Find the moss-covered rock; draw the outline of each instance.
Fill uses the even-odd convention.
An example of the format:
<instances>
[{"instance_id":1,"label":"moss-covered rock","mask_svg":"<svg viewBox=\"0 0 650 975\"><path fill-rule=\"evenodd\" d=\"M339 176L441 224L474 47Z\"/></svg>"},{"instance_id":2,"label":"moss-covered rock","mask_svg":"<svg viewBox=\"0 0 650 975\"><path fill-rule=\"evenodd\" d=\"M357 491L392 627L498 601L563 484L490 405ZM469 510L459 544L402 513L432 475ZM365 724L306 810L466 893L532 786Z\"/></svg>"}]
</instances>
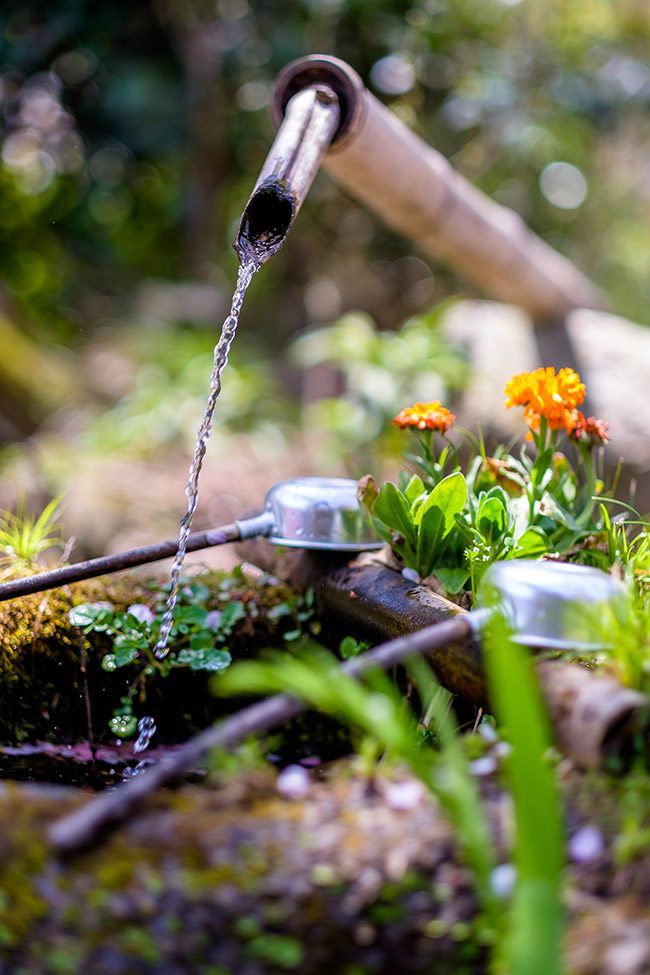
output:
<instances>
[{"instance_id":1,"label":"moss-covered rock","mask_svg":"<svg viewBox=\"0 0 650 975\"><path fill-rule=\"evenodd\" d=\"M470 876L459 861L453 831L434 802L425 795L406 804L393 784L406 778L400 771L368 778L355 765L345 764L326 781L312 782L305 797L290 801L280 796L271 771L234 775L217 785L191 786L156 796L139 817L90 852L69 861L55 859L44 838L51 820L85 800L79 791L6 786L0 791L0 970L4 974L55 975L87 971L97 975L130 975L227 973L231 975L274 975L278 973L421 973L471 975L487 972L487 934L477 907ZM564 793L578 798L567 802L567 836L589 822L603 833L603 849L596 857L568 863L566 893L570 916L567 943L569 971L589 975L648 971L650 848L640 842L650 823L644 793L600 775L579 773L566 762L562 778ZM508 857L508 800L492 776L481 780L483 799L500 860ZM629 838L632 817L637 845L627 859L620 847L622 835ZM634 954L642 967L620 968L630 956L628 937L634 939Z\"/></svg>"},{"instance_id":2,"label":"moss-covered rock","mask_svg":"<svg viewBox=\"0 0 650 975\"><path fill-rule=\"evenodd\" d=\"M276 972L481 972L484 949L476 939L475 906L469 874L455 861L451 831L427 799L402 812L390 807L382 790L362 776L342 774L329 783L313 784L306 799L291 802L279 797L270 774L259 773L244 780L238 776L220 789L190 787L157 797L145 814L94 851L70 862L58 862L49 855L42 838L48 822L80 801L79 795L37 793L10 786L0 796L0 940L6 971L39 973L91 971L95 974L224 972L259 975Z\"/></svg>"},{"instance_id":3,"label":"moss-covered rock","mask_svg":"<svg viewBox=\"0 0 650 975\"><path fill-rule=\"evenodd\" d=\"M0 741L11 743L41 739L49 741L107 740L109 720L125 695L132 692L136 714L155 714L159 741L179 741L211 722L218 714L237 706L237 702L218 702L210 692L208 674L178 667L164 677L153 668L145 675L146 659L110 672L102 668L102 658L113 649L110 638L100 632L85 633L69 623L69 609L84 603L106 602L121 612L134 603L153 603L161 592L133 574L104 582L96 580L0 603ZM295 613L299 607L295 593L286 584L238 577L229 577L228 599L241 602L245 611L227 643L233 657L244 657L267 645L282 644L282 633L296 626ZM208 601L208 609L219 608L224 600L219 590L227 574L211 573L195 577L214 594Z\"/></svg>"}]
</instances>

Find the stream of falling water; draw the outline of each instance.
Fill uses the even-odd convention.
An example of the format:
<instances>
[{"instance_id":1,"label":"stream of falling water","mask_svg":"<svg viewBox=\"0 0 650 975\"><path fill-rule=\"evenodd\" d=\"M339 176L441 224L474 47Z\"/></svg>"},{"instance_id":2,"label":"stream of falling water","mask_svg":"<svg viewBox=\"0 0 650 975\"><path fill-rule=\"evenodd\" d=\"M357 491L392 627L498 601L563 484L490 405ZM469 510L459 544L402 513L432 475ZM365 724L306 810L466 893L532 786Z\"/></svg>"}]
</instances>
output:
<instances>
[{"instance_id":1,"label":"stream of falling water","mask_svg":"<svg viewBox=\"0 0 650 975\"><path fill-rule=\"evenodd\" d=\"M138 721L138 735L133 747L134 755L138 755L147 750L151 740L157 731L155 720L152 716L145 716ZM127 768L123 774L123 778L133 778L145 771L147 764L145 760L139 760L136 766Z\"/></svg>"},{"instance_id":2,"label":"stream of falling water","mask_svg":"<svg viewBox=\"0 0 650 975\"><path fill-rule=\"evenodd\" d=\"M187 541L198 502L199 479L212 428L213 415L222 384L221 377L228 360L229 351L236 331L245 294L255 273L262 263L249 258L240 265L230 311L223 324L220 336L214 351L213 365L206 408L198 430L196 445L185 491L187 499L187 510L180 522L177 552L170 573L170 587L159 635L153 651L158 660L167 656L170 635L173 624L174 612L178 594L179 582L186 554Z\"/></svg>"}]
</instances>

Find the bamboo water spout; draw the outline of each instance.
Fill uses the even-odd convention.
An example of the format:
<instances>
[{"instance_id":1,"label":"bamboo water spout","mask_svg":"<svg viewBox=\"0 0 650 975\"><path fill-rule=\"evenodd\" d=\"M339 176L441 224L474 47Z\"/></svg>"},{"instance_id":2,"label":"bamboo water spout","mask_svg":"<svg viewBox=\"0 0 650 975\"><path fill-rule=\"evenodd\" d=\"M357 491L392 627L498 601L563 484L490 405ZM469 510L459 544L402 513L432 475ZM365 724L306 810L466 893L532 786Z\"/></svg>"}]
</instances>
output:
<instances>
[{"instance_id":1,"label":"bamboo water spout","mask_svg":"<svg viewBox=\"0 0 650 975\"><path fill-rule=\"evenodd\" d=\"M347 64L333 57L314 55L289 64L276 79L272 110L279 133L245 213L235 246L238 252L256 227L263 232L270 212L271 221L281 214L273 233L280 227L277 247L282 243L320 163L348 191L382 218L386 224L410 239L427 254L448 264L490 296L523 306L539 319L562 319L571 310L578 307L603 308L603 299L595 285L564 257L535 235L515 212L492 201L456 171L439 152L427 145L366 89L356 72ZM320 92L329 92L330 106L337 104L324 120L317 104ZM292 168L296 154L309 156L309 166Z\"/></svg>"},{"instance_id":2,"label":"bamboo water spout","mask_svg":"<svg viewBox=\"0 0 650 975\"><path fill-rule=\"evenodd\" d=\"M278 134L262 168L257 182L244 210L234 246L243 264L251 258L261 264L274 254L285 240L317 172L324 156L340 126L340 110L337 95L330 86L323 84L312 84L297 92L286 105L286 112L280 123Z\"/></svg>"}]
</instances>

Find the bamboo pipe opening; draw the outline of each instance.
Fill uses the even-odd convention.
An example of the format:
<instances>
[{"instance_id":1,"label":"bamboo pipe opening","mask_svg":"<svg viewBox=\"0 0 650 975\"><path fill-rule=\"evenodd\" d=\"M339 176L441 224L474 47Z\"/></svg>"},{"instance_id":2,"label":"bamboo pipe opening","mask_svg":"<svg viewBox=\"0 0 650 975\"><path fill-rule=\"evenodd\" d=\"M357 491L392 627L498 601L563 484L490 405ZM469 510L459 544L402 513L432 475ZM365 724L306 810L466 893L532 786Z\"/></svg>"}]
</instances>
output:
<instances>
[{"instance_id":1,"label":"bamboo pipe opening","mask_svg":"<svg viewBox=\"0 0 650 975\"><path fill-rule=\"evenodd\" d=\"M291 96L275 139L262 168L256 185L245 207L234 246L242 262L251 262L259 266L271 257L283 243L322 163L323 158L340 126L341 115L338 97L331 87L322 83L312 83Z\"/></svg>"},{"instance_id":2,"label":"bamboo pipe opening","mask_svg":"<svg viewBox=\"0 0 650 975\"><path fill-rule=\"evenodd\" d=\"M248 256L255 257L257 253L274 253L285 240L293 221L296 210L294 197L282 184L279 180L271 178L257 188L247 205L243 214L236 244L239 255L245 260Z\"/></svg>"}]
</instances>

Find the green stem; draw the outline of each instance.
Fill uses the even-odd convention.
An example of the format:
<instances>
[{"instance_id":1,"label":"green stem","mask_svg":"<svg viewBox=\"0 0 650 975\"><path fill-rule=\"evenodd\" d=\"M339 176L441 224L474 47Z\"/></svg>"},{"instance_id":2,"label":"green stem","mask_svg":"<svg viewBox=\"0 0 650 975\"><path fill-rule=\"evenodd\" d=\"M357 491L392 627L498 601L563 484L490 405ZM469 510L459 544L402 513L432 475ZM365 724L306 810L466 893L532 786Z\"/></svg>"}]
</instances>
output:
<instances>
[{"instance_id":1,"label":"green stem","mask_svg":"<svg viewBox=\"0 0 650 975\"><path fill-rule=\"evenodd\" d=\"M592 515L595 505L594 499L596 482L596 474L592 448L583 444L579 444L579 450L584 466L586 474L585 496L585 506L576 519L577 523L582 527L586 527Z\"/></svg>"},{"instance_id":2,"label":"green stem","mask_svg":"<svg viewBox=\"0 0 650 975\"><path fill-rule=\"evenodd\" d=\"M531 470L530 479L530 488L528 492L529 504L529 515L530 523L533 524L535 517L535 503L541 499L540 485L547 461L542 464L545 455L549 444L548 434L549 435L547 420L543 416L540 421L540 428L538 432L533 434L534 443L536 448L537 454Z\"/></svg>"}]
</instances>

